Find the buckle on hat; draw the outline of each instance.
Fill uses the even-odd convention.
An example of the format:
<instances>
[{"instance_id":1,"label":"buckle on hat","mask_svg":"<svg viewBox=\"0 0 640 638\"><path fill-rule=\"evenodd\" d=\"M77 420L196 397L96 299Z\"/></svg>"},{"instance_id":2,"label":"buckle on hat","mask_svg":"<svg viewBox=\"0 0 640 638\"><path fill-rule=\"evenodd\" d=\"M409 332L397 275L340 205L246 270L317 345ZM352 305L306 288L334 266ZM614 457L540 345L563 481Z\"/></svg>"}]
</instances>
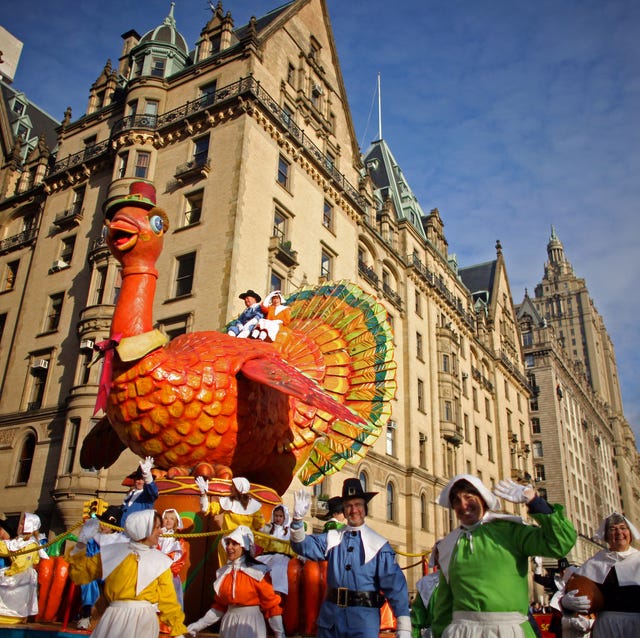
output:
<instances>
[{"instance_id":1,"label":"buckle on hat","mask_svg":"<svg viewBox=\"0 0 640 638\"><path fill-rule=\"evenodd\" d=\"M339 607L344 608L348 606L348 588L344 587L338 587L336 597L336 605Z\"/></svg>"}]
</instances>

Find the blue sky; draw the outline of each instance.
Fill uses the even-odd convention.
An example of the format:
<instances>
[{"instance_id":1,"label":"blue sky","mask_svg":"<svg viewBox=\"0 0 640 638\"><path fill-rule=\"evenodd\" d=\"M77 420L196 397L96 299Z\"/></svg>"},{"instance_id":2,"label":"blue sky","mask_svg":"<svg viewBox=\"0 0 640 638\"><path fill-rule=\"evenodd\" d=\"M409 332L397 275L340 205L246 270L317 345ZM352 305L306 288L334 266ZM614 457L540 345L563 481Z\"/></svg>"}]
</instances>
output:
<instances>
[{"instance_id":1,"label":"blue sky","mask_svg":"<svg viewBox=\"0 0 640 638\"><path fill-rule=\"evenodd\" d=\"M584 278L615 345L626 415L640 441L640 384L638 380L640 298L633 283L640 272L640 213L640 3L633 0L451 0L327 1L356 132L363 151L378 134L375 98L377 73L382 77L382 133L425 211L439 207L451 253L456 253L461 267L494 259L496 238L502 241L514 302L521 302L526 287L531 293L542 277L550 228L553 223L577 275ZM154 0L95 2L28 0L0 19L2 25L25 43L14 86L59 120L69 104L76 118L85 112L89 89L109 57L115 65L121 50L121 34L133 28L141 34L158 25L169 12L169 2ZM175 19L191 48L210 15L206 0L176 0ZM278 0L227 0L224 4L238 26L283 4Z\"/></svg>"}]
</instances>

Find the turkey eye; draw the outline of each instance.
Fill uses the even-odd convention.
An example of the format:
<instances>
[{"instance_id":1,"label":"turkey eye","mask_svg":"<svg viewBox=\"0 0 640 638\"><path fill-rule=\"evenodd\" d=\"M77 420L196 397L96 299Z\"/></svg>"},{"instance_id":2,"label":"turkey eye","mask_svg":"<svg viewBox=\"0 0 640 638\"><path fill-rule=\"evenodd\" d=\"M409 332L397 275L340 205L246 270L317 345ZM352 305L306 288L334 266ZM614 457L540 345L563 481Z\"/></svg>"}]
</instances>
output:
<instances>
[{"instance_id":1,"label":"turkey eye","mask_svg":"<svg viewBox=\"0 0 640 638\"><path fill-rule=\"evenodd\" d=\"M162 218L158 215L153 215L149 221L151 228L156 234L160 234L163 230L163 222Z\"/></svg>"}]
</instances>

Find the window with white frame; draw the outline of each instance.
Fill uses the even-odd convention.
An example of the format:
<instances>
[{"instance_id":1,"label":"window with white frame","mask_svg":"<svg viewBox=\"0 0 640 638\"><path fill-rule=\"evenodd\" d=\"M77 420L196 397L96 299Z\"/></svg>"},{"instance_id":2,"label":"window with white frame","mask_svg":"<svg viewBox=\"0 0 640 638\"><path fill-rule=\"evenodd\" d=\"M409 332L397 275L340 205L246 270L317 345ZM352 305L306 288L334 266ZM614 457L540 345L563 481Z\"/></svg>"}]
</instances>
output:
<instances>
[{"instance_id":1,"label":"window with white frame","mask_svg":"<svg viewBox=\"0 0 640 638\"><path fill-rule=\"evenodd\" d=\"M332 264L333 258L329 253L322 249L321 254L320 276L327 280L331 280L332 276Z\"/></svg>"},{"instance_id":2,"label":"window with white frame","mask_svg":"<svg viewBox=\"0 0 640 638\"><path fill-rule=\"evenodd\" d=\"M323 212L323 216L322 221L323 226L329 230L333 230L333 221L334 217L333 212L333 206L326 200L324 200Z\"/></svg>"},{"instance_id":3,"label":"window with white frame","mask_svg":"<svg viewBox=\"0 0 640 638\"><path fill-rule=\"evenodd\" d=\"M50 295L48 301L47 311L44 324L44 332L53 332L58 329L60 322L64 297L64 292L61 292Z\"/></svg>"},{"instance_id":4,"label":"window with white frame","mask_svg":"<svg viewBox=\"0 0 640 638\"><path fill-rule=\"evenodd\" d=\"M185 196L185 209L184 218L182 226L185 227L191 226L200 222L203 202L203 190L201 190L196 192L187 194Z\"/></svg>"},{"instance_id":5,"label":"window with white frame","mask_svg":"<svg viewBox=\"0 0 640 638\"><path fill-rule=\"evenodd\" d=\"M395 490L394 485L388 481L386 489L386 517L388 521L392 521L396 520L396 503Z\"/></svg>"},{"instance_id":6,"label":"window with white frame","mask_svg":"<svg viewBox=\"0 0 640 638\"><path fill-rule=\"evenodd\" d=\"M281 154L278 161L277 182L282 186L288 190L290 189L290 164Z\"/></svg>"},{"instance_id":7,"label":"window with white frame","mask_svg":"<svg viewBox=\"0 0 640 638\"><path fill-rule=\"evenodd\" d=\"M134 177L144 179L148 177L149 171L151 153L147 152L137 151L136 154L136 160L134 173Z\"/></svg>"}]
</instances>

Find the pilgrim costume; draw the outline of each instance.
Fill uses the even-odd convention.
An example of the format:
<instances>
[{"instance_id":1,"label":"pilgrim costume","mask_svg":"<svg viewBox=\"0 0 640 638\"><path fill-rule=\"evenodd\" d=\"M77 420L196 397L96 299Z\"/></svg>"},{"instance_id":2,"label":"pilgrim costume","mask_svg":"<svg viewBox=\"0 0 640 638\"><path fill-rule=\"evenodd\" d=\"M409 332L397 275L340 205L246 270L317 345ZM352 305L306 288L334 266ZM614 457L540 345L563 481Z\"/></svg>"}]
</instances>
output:
<instances>
[{"instance_id":1,"label":"pilgrim costume","mask_svg":"<svg viewBox=\"0 0 640 638\"><path fill-rule=\"evenodd\" d=\"M122 507L121 524L124 528L128 516L134 512L153 509L155 502L159 496L159 492L151 471L153 464L153 458L147 456L144 461L140 460L140 466L134 472L127 476L126 482L134 481L133 487L125 497ZM135 484L135 480L144 479L144 484L142 489L136 489Z\"/></svg>"},{"instance_id":2,"label":"pilgrim costume","mask_svg":"<svg viewBox=\"0 0 640 638\"><path fill-rule=\"evenodd\" d=\"M250 289L239 295L239 299L245 300L249 297L253 298L255 302L247 307L227 328L227 334L234 337L245 338L249 337L252 330L265 315L261 306L261 296L254 291Z\"/></svg>"}]
</instances>

